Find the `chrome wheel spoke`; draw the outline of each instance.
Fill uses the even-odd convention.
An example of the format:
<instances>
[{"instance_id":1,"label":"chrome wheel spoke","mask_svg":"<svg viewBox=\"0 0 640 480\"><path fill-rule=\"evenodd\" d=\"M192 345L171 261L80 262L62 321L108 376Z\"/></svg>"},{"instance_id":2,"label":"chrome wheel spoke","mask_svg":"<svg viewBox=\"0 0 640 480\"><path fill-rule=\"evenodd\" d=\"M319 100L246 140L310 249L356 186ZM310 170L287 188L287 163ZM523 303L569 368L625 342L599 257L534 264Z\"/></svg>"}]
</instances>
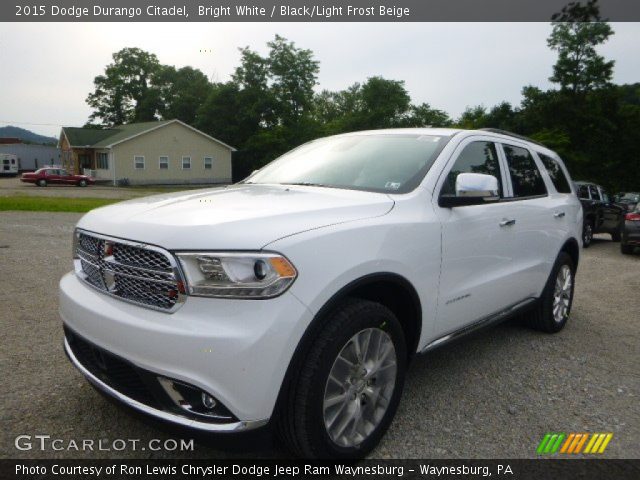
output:
<instances>
[{"instance_id":1,"label":"chrome wheel spoke","mask_svg":"<svg viewBox=\"0 0 640 480\"><path fill-rule=\"evenodd\" d=\"M558 272L555 283L552 308L552 313L555 321L559 323L565 319L568 313L571 300L572 288L573 282L572 273L568 265L563 265Z\"/></svg>"},{"instance_id":2,"label":"chrome wheel spoke","mask_svg":"<svg viewBox=\"0 0 640 480\"><path fill-rule=\"evenodd\" d=\"M327 409L334 406L335 405L339 404L343 404L347 398L347 393L345 392L346 393L336 395L332 397L324 399L324 408Z\"/></svg>"},{"instance_id":3,"label":"chrome wheel spoke","mask_svg":"<svg viewBox=\"0 0 640 480\"><path fill-rule=\"evenodd\" d=\"M325 386L323 402L323 415L327 433L336 444L346 447L356 446L366 439L380 423L385 414L395 387L397 368L395 348L390 336L382 330L375 328L369 328L356 333L342 349L335 360Z\"/></svg>"}]
</instances>

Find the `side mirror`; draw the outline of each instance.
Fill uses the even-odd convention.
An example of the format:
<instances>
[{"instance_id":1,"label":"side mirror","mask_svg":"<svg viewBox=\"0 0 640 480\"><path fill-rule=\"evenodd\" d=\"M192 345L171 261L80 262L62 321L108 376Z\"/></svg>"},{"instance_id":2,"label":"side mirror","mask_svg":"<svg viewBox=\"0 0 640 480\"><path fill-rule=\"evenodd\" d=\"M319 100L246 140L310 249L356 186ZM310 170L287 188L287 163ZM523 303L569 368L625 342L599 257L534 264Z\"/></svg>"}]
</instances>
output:
<instances>
[{"instance_id":1,"label":"side mirror","mask_svg":"<svg viewBox=\"0 0 640 480\"><path fill-rule=\"evenodd\" d=\"M499 190L498 181L496 177L492 175L473 173L461 173L456 178L456 195L442 195L439 200L440 207L450 208L458 206L475 205L496 202L499 200Z\"/></svg>"}]
</instances>

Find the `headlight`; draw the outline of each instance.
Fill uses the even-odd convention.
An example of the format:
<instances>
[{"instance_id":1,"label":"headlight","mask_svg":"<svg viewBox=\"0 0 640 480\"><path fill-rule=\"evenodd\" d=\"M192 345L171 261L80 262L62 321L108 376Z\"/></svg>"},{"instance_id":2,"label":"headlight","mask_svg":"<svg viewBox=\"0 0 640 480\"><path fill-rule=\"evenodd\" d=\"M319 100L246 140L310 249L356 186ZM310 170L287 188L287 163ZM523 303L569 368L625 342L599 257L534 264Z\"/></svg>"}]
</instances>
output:
<instances>
[{"instance_id":1,"label":"headlight","mask_svg":"<svg viewBox=\"0 0 640 480\"><path fill-rule=\"evenodd\" d=\"M186 277L188 294L199 296L244 298L253 299L270 298L282 294L293 282L297 276L297 272L294 266L283 256L273 253L243 253L190 252L176 254Z\"/></svg>"}]
</instances>

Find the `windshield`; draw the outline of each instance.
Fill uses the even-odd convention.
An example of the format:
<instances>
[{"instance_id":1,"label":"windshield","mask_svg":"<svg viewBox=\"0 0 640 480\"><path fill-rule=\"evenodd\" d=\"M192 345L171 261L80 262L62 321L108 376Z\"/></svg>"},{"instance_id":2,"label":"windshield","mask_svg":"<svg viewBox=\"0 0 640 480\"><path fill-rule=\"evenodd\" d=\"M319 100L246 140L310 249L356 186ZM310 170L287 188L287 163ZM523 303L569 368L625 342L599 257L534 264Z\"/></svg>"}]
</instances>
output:
<instances>
[{"instance_id":1,"label":"windshield","mask_svg":"<svg viewBox=\"0 0 640 480\"><path fill-rule=\"evenodd\" d=\"M416 187L422 179L443 147L450 137L414 134L368 134L330 137L307 143L287 153L275 160L247 179L245 183L280 184L298 184L393 193L405 193Z\"/></svg>"},{"instance_id":2,"label":"windshield","mask_svg":"<svg viewBox=\"0 0 640 480\"><path fill-rule=\"evenodd\" d=\"M620 199L621 202L625 202L634 203L640 201L640 194L636 193L625 193Z\"/></svg>"}]
</instances>

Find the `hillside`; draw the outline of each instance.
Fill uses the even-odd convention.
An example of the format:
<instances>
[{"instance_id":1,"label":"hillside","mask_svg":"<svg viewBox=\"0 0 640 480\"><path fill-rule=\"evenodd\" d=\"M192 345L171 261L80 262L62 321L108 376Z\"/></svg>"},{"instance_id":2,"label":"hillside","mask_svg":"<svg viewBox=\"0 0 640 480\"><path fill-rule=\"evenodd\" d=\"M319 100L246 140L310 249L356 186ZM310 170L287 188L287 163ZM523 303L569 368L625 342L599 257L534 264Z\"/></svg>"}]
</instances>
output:
<instances>
[{"instance_id":1,"label":"hillside","mask_svg":"<svg viewBox=\"0 0 640 480\"><path fill-rule=\"evenodd\" d=\"M53 137L49 137L37 134L28 130L19 127L11 126L7 126L3 127L0 127L0 137L16 137L22 140L26 143L41 144L57 144L57 139Z\"/></svg>"}]
</instances>

